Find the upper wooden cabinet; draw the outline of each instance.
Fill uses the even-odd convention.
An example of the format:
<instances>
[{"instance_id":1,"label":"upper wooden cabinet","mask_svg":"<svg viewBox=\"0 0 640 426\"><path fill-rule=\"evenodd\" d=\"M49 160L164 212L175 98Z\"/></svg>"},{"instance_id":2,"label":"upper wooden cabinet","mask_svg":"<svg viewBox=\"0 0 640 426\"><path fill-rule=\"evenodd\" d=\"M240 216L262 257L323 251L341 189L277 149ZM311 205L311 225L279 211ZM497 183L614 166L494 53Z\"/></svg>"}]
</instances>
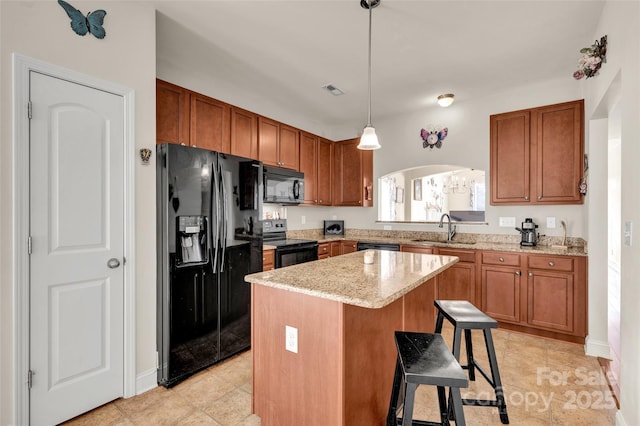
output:
<instances>
[{"instance_id":1,"label":"upper wooden cabinet","mask_svg":"<svg viewBox=\"0 0 640 426\"><path fill-rule=\"evenodd\" d=\"M194 146L215 151L230 153L230 108L228 104L161 80L157 80L156 89L156 137L157 143L171 143Z\"/></svg>"},{"instance_id":2,"label":"upper wooden cabinet","mask_svg":"<svg viewBox=\"0 0 640 426\"><path fill-rule=\"evenodd\" d=\"M258 120L258 157L264 164L273 166L299 170L299 130L279 122L260 116Z\"/></svg>"},{"instance_id":3,"label":"upper wooden cabinet","mask_svg":"<svg viewBox=\"0 0 640 426\"><path fill-rule=\"evenodd\" d=\"M200 94L195 93L191 93L191 104L190 115L191 119L190 136L190 145L192 146L225 153L230 153L230 106L224 103Z\"/></svg>"},{"instance_id":4,"label":"upper wooden cabinet","mask_svg":"<svg viewBox=\"0 0 640 426\"><path fill-rule=\"evenodd\" d=\"M190 121L190 91L162 80L157 80L156 89L156 140L158 144L165 143L172 143L189 145Z\"/></svg>"},{"instance_id":5,"label":"upper wooden cabinet","mask_svg":"<svg viewBox=\"0 0 640 426\"><path fill-rule=\"evenodd\" d=\"M579 185L583 175L584 139L584 100L569 102L490 116L490 147L491 205L570 204L583 204L583 198L579 191Z\"/></svg>"},{"instance_id":6,"label":"upper wooden cabinet","mask_svg":"<svg viewBox=\"0 0 640 426\"><path fill-rule=\"evenodd\" d=\"M332 201L331 190L331 170L333 143L306 132L300 132L300 171L304 173L305 177L305 197L304 204L311 205L331 205Z\"/></svg>"},{"instance_id":7,"label":"upper wooden cabinet","mask_svg":"<svg viewBox=\"0 0 640 426\"><path fill-rule=\"evenodd\" d=\"M231 140L230 144L231 154L253 159L258 159L258 116L252 112L231 106Z\"/></svg>"},{"instance_id":8,"label":"upper wooden cabinet","mask_svg":"<svg viewBox=\"0 0 640 426\"><path fill-rule=\"evenodd\" d=\"M356 149L360 139L358 138L347 140L334 143L334 160L333 164L334 168L332 187L333 187L333 205L342 206L373 206L373 151L363 150Z\"/></svg>"}]
</instances>

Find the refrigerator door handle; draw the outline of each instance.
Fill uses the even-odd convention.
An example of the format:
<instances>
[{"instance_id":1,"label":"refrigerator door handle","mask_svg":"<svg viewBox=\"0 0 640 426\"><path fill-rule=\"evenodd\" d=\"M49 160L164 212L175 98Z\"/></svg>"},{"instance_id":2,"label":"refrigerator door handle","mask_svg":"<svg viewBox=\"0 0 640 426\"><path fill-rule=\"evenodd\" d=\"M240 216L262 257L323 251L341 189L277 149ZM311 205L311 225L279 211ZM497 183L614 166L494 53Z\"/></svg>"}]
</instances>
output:
<instances>
[{"instance_id":1,"label":"refrigerator door handle","mask_svg":"<svg viewBox=\"0 0 640 426\"><path fill-rule=\"evenodd\" d=\"M214 212L215 216L212 220L211 226L215 228L215 232L211 244L213 254L212 273L216 274L217 266L218 252L219 230L220 223L219 212L219 198L218 179L217 170L214 168L217 166L212 164L212 168L211 172L213 180L211 193L212 197L215 197L215 211L212 205L212 212Z\"/></svg>"},{"instance_id":2,"label":"refrigerator door handle","mask_svg":"<svg viewBox=\"0 0 640 426\"><path fill-rule=\"evenodd\" d=\"M220 195L222 207L222 213L219 217L221 224L221 244L222 248L220 272L224 272L225 263L225 256L227 241L227 215L226 196L224 176L222 172L222 167L220 167L220 183L221 181L220 190L221 188Z\"/></svg>"}]
</instances>

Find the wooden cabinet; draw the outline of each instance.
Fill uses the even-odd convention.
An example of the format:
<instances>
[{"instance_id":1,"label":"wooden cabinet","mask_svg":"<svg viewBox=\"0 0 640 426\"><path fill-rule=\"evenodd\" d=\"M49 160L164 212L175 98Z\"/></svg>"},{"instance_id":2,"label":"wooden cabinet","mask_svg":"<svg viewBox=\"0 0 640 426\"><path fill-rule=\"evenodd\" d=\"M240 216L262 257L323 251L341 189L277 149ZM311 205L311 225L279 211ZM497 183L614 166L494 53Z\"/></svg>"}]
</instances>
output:
<instances>
[{"instance_id":1,"label":"wooden cabinet","mask_svg":"<svg viewBox=\"0 0 640 426\"><path fill-rule=\"evenodd\" d=\"M338 256L342 254L342 246L341 241L334 241L330 243L330 256L333 257Z\"/></svg>"},{"instance_id":2,"label":"wooden cabinet","mask_svg":"<svg viewBox=\"0 0 640 426\"><path fill-rule=\"evenodd\" d=\"M300 132L300 171L304 173L305 177L305 195L304 204L311 205L331 205L332 201L331 192L331 171L332 149L333 143L306 132Z\"/></svg>"},{"instance_id":3,"label":"wooden cabinet","mask_svg":"<svg viewBox=\"0 0 640 426\"><path fill-rule=\"evenodd\" d=\"M273 270L274 269L275 261L275 250L273 249L267 249L263 250L263 271Z\"/></svg>"},{"instance_id":4,"label":"wooden cabinet","mask_svg":"<svg viewBox=\"0 0 640 426\"><path fill-rule=\"evenodd\" d=\"M481 289L482 311L493 318L497 320L519 324L521 315L522 273L520 263L520 255L512 253L492 252L484 251L482 255L481 280Z\"/></svg>"},{"instance_id":5,"label":"wooden cabinet","mask_svg":"<svg viewBox=\"0 0 640 426\"><path fill-rule=\"evenodd\" d=\"M357 241L344 240L340 242L340 254L345 254L355 252L357 251Z\"/></svg>"},{"instance_id":6,"label":"wooden cabinet","mask_svg":"<svg viewBox=\"0 0 640 426\"><path fill-rule=\"evenodd\" d=\"M258 159L258 116L251 112L235 107L231 107L231 115L230 150L231 154L253 159Z\"/></svg>"},{"instance_id":7,"label":"wooden cabinet","mask_svg":"<svg viewBox=\"0 0 640 426\"><path fill-rule=\"evenodd\" d=\"M332 186L333 188L333 205L342 206L363 206L368 207L373 206L373 151L365 151L356 149L360 139L355 139L337 142L334 145L334 169Z\"/></svg>"},{"instance_id":8,"label":"wooden cabinet","mask_svg":"<svg viewBox=\"0 0 640 426\"><path fill-rule=\"evenodd\" d=\"M472 250L438 248L438 254L459 257L459 262L439 274L436 280L436 298L443 300L466 300L476 305L476 251Z\"/></svg>"},{"instance_id":9,"label":"wooden cabinet","mask_svg":"<svg viewBox=\"0 0 640 426\"><path fill-rule=\"evenodd\" d=\"M226 153L230 152L230 116L231 107L227 104L161 80L156 80L156 143L172 143L193 146Z\"/></svg>"},{"instance_id":10,"label":"wooden cabinet","mask_svg":"<svg viewBox=\"0 0 640 426\"><path fill-rule=\"evenodd\" d=\"M585 257L540 255L485 251L482 255L481 281L482 293L482 310L488 315L501 322L515 325L517 330L580 342L586 335L587 312L586 277L587 266Z\"/></svg>"},{"instance_id":11,"label":"wooden cabinet","mask_svg":"<svg viewBox=\"0 0 640 426\"><path fill-rule=\"evenodd\" d=\"M329 242L325 242L323 243L319 243L318 248L318 259L324 259L330 257L331 257L331 249L330 244Z\"/></svg>"},{"instance_id":12,"label":"wooden cabinet","mask_svg":"<svg viewBox=\"0 0 640 426\"><path fill-rule=\"evenodd\" d=\"M230 153L230 106L224 103L200 94L195 93L191 93L190 125L190 145L192 146L219 152Z\"/></svg>"},{"instance_id":13,"label":"wooden cabinet","mask_svg":"<svg viewBox=\"0 0 640 426\"><path fill-rule=\"evenodd\" d=\"M583 197L579 191L579 184L583 176L584 130L584 101L569 102L490 116L490 149L491 205L568 204L583 204Z\"/></svg>"},{"instance_id":14,"label":"wooden cabinet","mask_svg":"<svg viewBox=\"0 0 640 426\"><path fill-rule=\"evenodd\" d=\"M299 130L292 127L264 117L259 117L258 122L258 158L267 165L292 169L299 170Z\"/></svg>"},{"instance_id":15,"label":"wooden cabinet","mask_svg":"<svg viewBox=\"0 0 640 426\"><path fill-rule=\"evenodd\" d=\"M189 145L190 119L190 92L186 89L161 80L156 80L156 140L157 144L167 143L182 144Z\"/></svg>"}]
</instances>

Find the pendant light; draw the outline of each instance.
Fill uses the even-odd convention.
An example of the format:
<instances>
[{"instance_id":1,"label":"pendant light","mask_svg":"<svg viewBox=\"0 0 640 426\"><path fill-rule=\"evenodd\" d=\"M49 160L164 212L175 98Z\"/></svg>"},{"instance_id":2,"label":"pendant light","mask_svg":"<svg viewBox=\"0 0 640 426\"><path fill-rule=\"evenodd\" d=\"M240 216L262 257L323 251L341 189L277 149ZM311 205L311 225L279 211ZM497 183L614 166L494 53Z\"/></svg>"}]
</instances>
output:
<instances>
[{"instance_id":1,"label":"pendant light","mask_svg":"<svg viewBox=\"0 0 640 426\"><path fill-rule=\"evenodd\" d=\"M369 10L369 22L368 55L368 119L367 124L364 129L357 148L363 150L373 150L381 148L375 130L371 123L371 44L372 34L371 30L372 26L372 9L378 6L381 0L361 0L360 3L361 7Z\"/></svg>"}]
</instances>

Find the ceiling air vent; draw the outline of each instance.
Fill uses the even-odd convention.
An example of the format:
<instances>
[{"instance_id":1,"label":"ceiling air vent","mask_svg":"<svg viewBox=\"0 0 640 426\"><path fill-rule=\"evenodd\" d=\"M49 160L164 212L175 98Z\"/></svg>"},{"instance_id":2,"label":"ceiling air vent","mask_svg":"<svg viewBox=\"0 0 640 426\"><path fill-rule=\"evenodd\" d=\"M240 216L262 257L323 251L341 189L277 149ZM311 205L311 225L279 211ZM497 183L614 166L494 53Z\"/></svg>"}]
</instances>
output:
<instances>
[{"instance_id":1,"label":"ceiling air vent","mask_svg":"<svg viewBox=\"0 0 640 426\"><path fill-rule=\"evenodd\" d=\"M339 96L345 93L342 90L331 84L326 84L321 87L325 89L335 96Z\"/></svg>"}]
</instances>

